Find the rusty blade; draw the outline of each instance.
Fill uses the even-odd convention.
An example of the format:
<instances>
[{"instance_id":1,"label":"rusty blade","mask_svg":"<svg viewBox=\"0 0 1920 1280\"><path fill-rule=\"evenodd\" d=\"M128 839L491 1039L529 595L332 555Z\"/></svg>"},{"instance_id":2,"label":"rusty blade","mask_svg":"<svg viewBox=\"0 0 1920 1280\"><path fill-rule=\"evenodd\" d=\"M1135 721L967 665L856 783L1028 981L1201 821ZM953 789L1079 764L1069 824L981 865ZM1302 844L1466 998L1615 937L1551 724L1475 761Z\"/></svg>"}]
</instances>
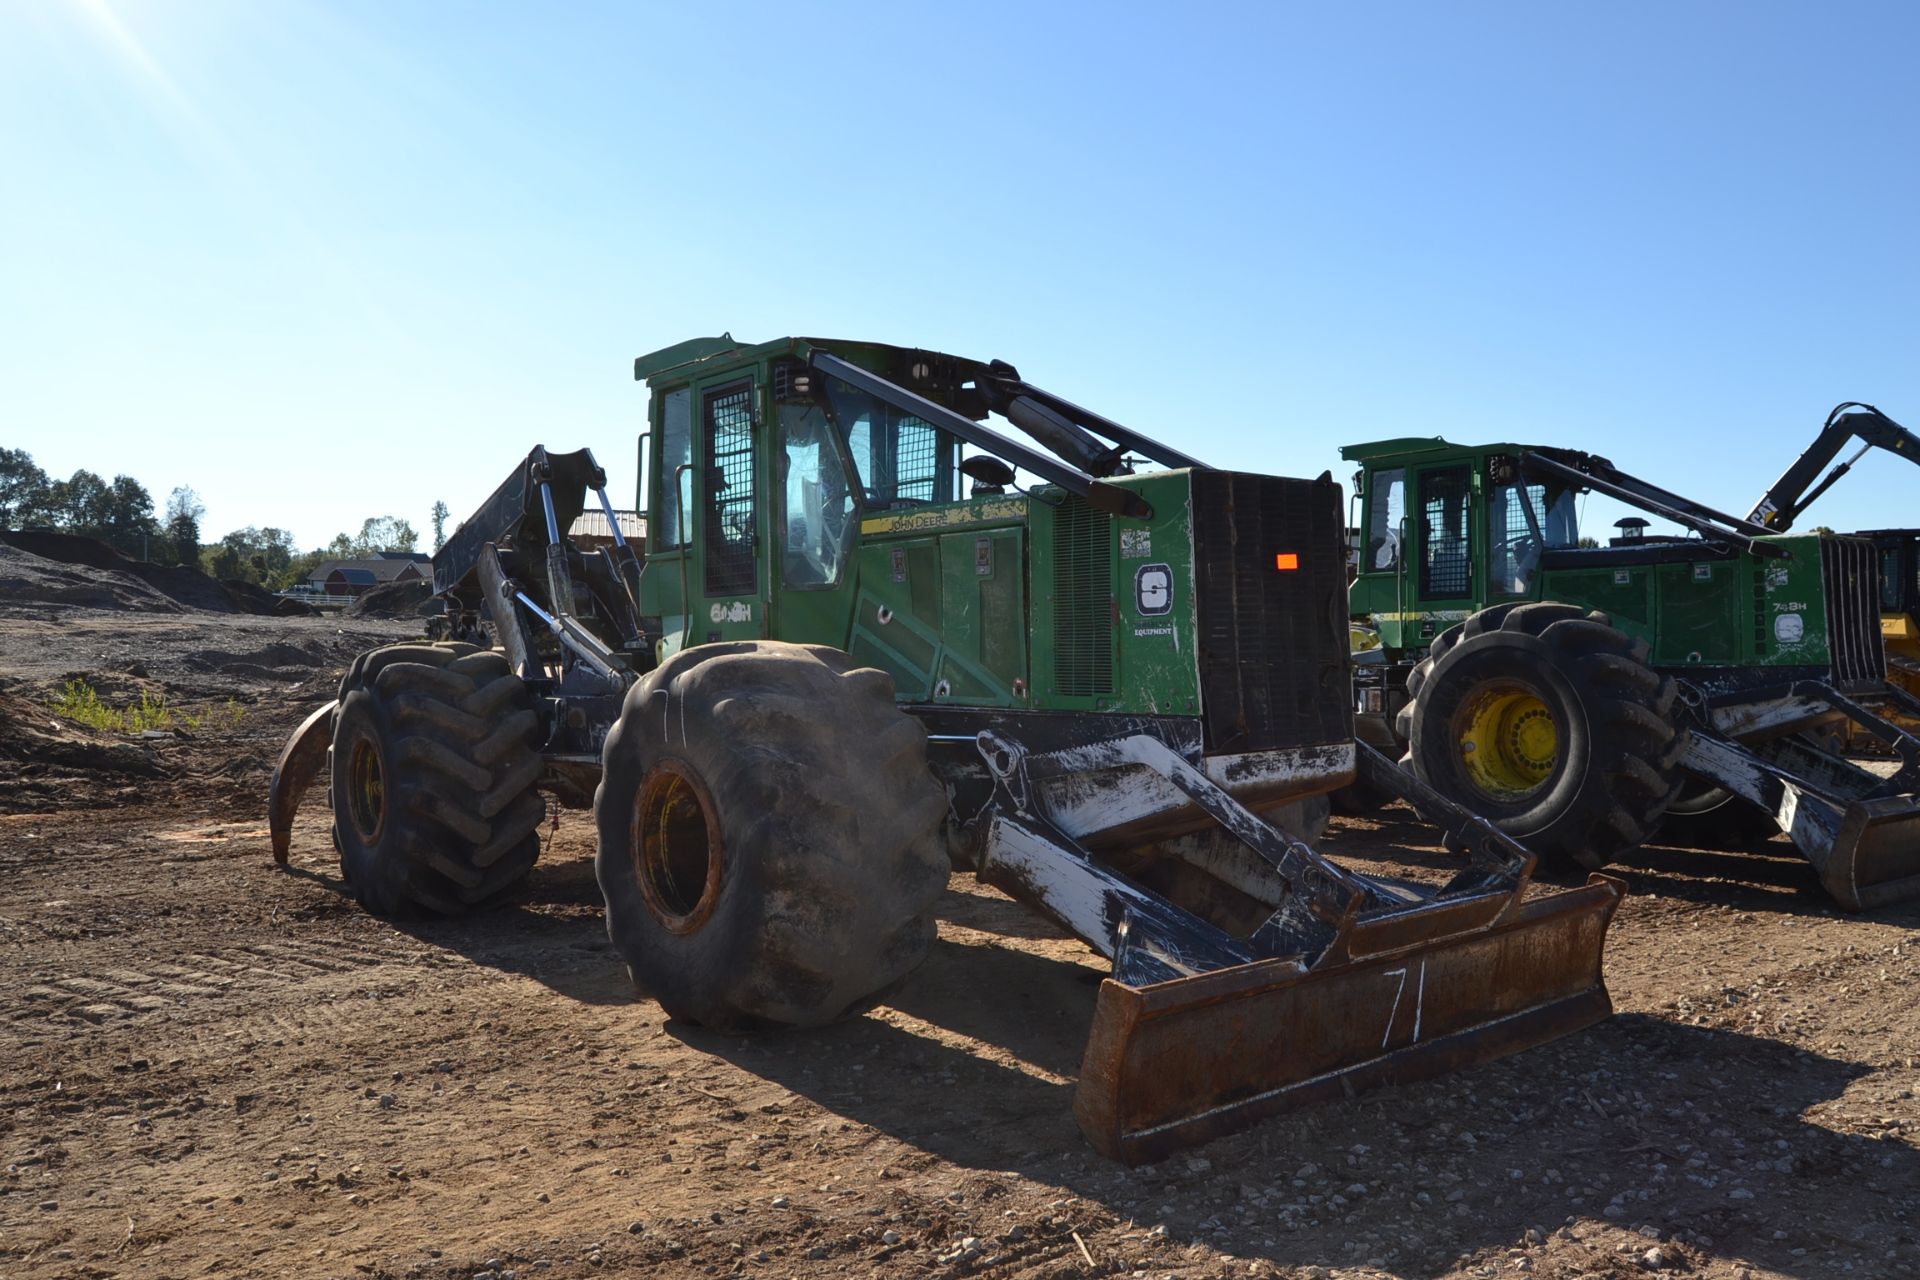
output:
<instances>
[{"instance_id":1,"label":"rusty blade","mask_svg":"<svg viewBox=\"0 0 1920 1280\"><path fill-rule=\"evenodd\" d=\"M324 763L331 738L332 717L338 702L330 701L309 715L289 738L280 755L271 778L269 793L269 822L272 851L275 862L284 866L288 859L293 819L301 800Z\"/></svg>"},{"instance_id":2,"label":"rusty blade","mask_svg":"<svg viewBox=\"0 0 1920 1280\"><path fill-rule=\"evenodd\" d=\"M1808 852L1824 887L1845 910L1859 912L1920 895L1920 808L1912 797L1901 796L1859 801L1847 805L1830 847L1821 855Z\"/></svg>"},{"instance_id":3,"label":"rusty blade","mask_svg":"<svg viewBox=\"0 0 1920 1280\"><path fill-rule=\"evenodd\" d=\"M1076 1117L1089 1141L1104 1154L1131 1165L1219 1136L1262 1118L1370 1087L1403 1083L1498 1058L1592 1024L1612 1012L1600 969L1605 933L1625 886L1610 877L1594 876L1581 888L1535 898L1483 927L1438 935L1310 973L1292 959L1266 960L1134 989L1110 979L1102 984L1075 1102Z\"/></svg>"}]
</instances>

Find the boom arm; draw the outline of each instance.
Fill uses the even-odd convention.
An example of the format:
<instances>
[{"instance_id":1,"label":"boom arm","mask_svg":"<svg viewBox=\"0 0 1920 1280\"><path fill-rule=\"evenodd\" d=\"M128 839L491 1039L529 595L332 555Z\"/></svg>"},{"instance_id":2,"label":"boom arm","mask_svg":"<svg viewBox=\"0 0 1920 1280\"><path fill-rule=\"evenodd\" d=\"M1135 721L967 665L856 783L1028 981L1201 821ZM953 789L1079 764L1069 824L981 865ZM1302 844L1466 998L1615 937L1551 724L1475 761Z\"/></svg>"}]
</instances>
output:
<instances>
[{"instance_id":1,"label":"boom arm","mask_svg":"<svg viewBox=\"0 0 1920 1280\"><path fill-rule=\"evenodd\" d=\"M1135 518L1150 518L1153 510L1135 493L1109 485L1071 464L1027 448L996 431L821 349L812 353L811 365L896 407L944 429L959 438L1085 498L1092 505L1106 511ZM1067 440L1047 440L1048 445L1067 446Z\"/></svg>"},{"instance_id":2,"label":"boom arm","mask_svg":"<svg viewBox=\"0 0 1920 1280\"><path fill-rule=\"evenodd\" d=\"M1574 450L1542 447L1522 452L1520 460L1522 471L1530 475L1550 475L1579 487L1592 489L1688 528L1713 541L1732 542L1757 555L1782 558L1787 553L1776 545L1752 541L1768 532L1766 528L1719 511L1626 473L1604 458Z\"/></svg>"},{"instance_id":3,"label":"boom arm","mask_svg":"<svg viewBox=\"0 0 1920 1280\"><path fill-rule=\"evenodd\" d=\"M588 449L557 455L537 445L472 516L464 522L433 557L435 594L454 598L475 610L485 601L503 643L513 654L523 609L557 637L563 648L609 678L607 662L615 647L644 652L646 642L636 605L641 564L624 537L605 491L606 476ZM613 547L589 555L576 548L566 534L585 507L592 493L609 521ZM586 616L603 621L601 637L581 621L582 609L575 592L576 579L587 588ZM517 651L515 666L527 673L525 646Z\"/></svg>"},{"instance_id":4,"label":"boom arm","mask_svg":"<svg viewBox=\"0 0 1920 1280\"><path fill-rule=\"evenodd\" d=\"M1799 515L1847 472L1868 449L1877 446L1920 466L1920 438L1871 405L1858 402L1843 402L1830 413L1813 443L1766 493L1748 517L1751 522L1765 526L1770 533L1783 533L1790 529ZM1860 440L1860 449L1816 482L1816 478L1852 440Z\"/></svg>"}]
</instances>

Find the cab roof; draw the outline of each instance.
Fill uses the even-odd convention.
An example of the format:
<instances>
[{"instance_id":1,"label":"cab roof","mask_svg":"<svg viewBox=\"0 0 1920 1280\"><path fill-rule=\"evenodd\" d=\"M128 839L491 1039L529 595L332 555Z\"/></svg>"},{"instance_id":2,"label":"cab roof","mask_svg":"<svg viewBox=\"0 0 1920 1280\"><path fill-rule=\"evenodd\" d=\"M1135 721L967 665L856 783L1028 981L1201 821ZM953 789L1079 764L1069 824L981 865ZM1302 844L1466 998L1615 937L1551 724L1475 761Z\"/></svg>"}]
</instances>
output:
<instances>
[{"instance_id":1,"label":"cab roof","mask_svg":"<svg viewBox=\"0 0 1920 1280\"><path fill-rule=\"evenodd\" d=\"M771 357L789 356L804 360L817 348L887 376L904 378L908 370L933 370L945 375L936 382L973 378L988 373L988 366L982 362L946 353L859 340L800 337L787 337L757 344L741 342L727 332L717 337L692 338L635 358L634 377L649 383L681 381L695 373L695 366L717 361L745 364Z\"/></svg>"},{"instance_id":2,"label":"cab roof","mask_svg":"<svg viewBox=\"0 0 1920 1280\"><path fill-rule=\"evenodd\" d=\"M1461 447L1446 441L1442 436L1429 437L1400 437L1342 446L1339 453L1344 460L1371 461L1383 457L1408 456L1431 453L1458 451Z\"/></svg>"}]
</instances>

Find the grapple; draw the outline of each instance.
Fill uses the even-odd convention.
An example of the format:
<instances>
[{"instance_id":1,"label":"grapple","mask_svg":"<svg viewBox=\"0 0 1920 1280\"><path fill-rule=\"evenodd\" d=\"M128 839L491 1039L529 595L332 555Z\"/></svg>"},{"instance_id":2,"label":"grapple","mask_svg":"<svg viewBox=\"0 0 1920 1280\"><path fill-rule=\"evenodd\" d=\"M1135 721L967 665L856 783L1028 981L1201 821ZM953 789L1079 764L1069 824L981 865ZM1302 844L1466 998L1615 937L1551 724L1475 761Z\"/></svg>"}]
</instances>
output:
<instances>
[{"instance_id":1,"label":"grapple","mask_svg":"<svg viewBox=\"0 0 1920 1280\"><path fill-rule=\"evenodd\" d=\"M1581 889L1528 896L1533 856L1485 822L1459 810L1362 744L1358 760L1370 783L1417 800L1423 812L1449 825L1448 841L1466 851L1469 865L1439 890L1347 871L1263 821L1160 741L1140 735L1047 755L1026 755L1016 744L987 732L979 743L996 783L996 801L983 817L978 876L1044 911L1113 960L1113 976L1102 984L1074 1107L1082 1130L1098 1151L1127 1163L1152 1160L1268 1116L1384 1084L1399 1084L1496 1058L1590 1025L1612 1012L1600 970L1605 931L1624 890L1618 881L1596 875ZM1236 839L1210 851L1207 869L1272 909L1250 936L1240 936L1121 875L1049 819L1044 798L1049 778L1086 776L1141 765L1165 777Z\"/></svg>"},{"instance_id":2,"label":"grapple","mask_svg":"<svg viewBox=\"0 0 1920 1280\"><path fill-rule=\"evenodd\" d=\"M339 703L331 700L307 716L287 741L278 759L270 781L268 811L270 838L275 863L286 865L289 856L293 818L304 795L325 763L331 739L333 714Z\"/></svg>"}]
</instances>

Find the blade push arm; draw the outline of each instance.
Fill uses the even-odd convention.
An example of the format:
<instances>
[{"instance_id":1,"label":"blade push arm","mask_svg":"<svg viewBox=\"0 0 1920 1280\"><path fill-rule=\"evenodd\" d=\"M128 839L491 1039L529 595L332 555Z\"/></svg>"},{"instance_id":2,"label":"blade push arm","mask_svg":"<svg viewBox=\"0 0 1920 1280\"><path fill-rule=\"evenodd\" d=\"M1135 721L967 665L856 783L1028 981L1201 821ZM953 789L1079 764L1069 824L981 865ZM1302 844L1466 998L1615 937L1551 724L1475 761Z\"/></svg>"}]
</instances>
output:
<instances>
[{"instance_id":1,"label":"blade push arm","mask_svg":"<svg viewBox=\"0 0 1920 1280\"><path fill-rule=\"evenodd\" d=\"M1801 513L1850 470L1851 466L1869 449L1878 446L1920 466L1920 438L1869 404L1847 401L1833 409L1813 443L1773 485L1754 508L1748 519L1774 533L1787 532ZM1860 441L1860 449L1824 476L1820 474L1850 442Z\"/></svg>"}]
</instances>

